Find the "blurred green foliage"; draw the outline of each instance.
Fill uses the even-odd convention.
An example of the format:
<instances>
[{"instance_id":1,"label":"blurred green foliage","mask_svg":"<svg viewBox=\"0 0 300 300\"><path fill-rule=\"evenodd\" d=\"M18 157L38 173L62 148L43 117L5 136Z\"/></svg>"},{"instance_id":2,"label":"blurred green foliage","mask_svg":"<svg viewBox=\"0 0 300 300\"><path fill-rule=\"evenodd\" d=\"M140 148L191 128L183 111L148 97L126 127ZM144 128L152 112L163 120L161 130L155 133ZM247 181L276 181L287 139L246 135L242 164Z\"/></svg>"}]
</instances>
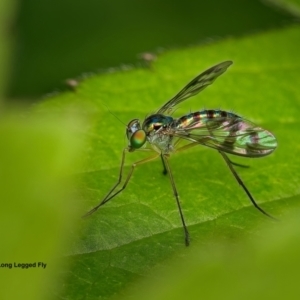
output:
<instances>
[{"instance_id":1,"label":"blurred green foliage","mask_svg":"<svg viewBox=\"0 0 300 300\"><path fill-rule=\"evenodd\" d=\"M41 1L35 0L21 1L15 31L17 35L12 78L8 91L8 96L18 98L28 98L37 96L63 86L65 79L77 77L83 73L89 73L126 64L137 64L138 54L151 51L157 52L161 50L215 40L229 36L237 36L278 27L294 22L294 17L282 10L275 10L258 0L199 1L195 0L184 1L134 0L125 1L119 0L110 1L84 0L71 1L47 0Z\"/></svg>"},{"instance_id":2,"label":"blurred green foliage","mask_svg":"<svg viewBox=\"0 0 300 300\"><path fill-rule=\"evenodd\" d=\"M1 238L0 259L0 264L10 264L12 269L0 266L0 278L1 284L0 299L50 299L49 290L53 288L60 277L59 269L65 262L61 255L69 246L67 235L72 230L76 230L75 215L80 206L72 192L72 182L69 175L75 171L78 151L81 142L74 133L74 120L70 117L66 120L53 118L42 119L32 116L25 117L20 114L18 115L2 117L0 124L0 137L1 141L0 154L0 197L1 201L0 220L0 234ZM19 265L25 263L36 263L36 267L27 269L15 268L14 264ZM37 266L40 261L48 265L44 269Z\"/></svg>"},{"instance_id":3,"label":"blurred green foliage","mask_svg":"<svg viewBox=\"0 0 300 300\"><path fill-rule=\"evenodd\" d=\"M299 253L300 249L299 220L299 209L289 215L287 220L279 226L263 230L251 240L235 242L224 241L210 245L204 245L193 249L186 255L182 254L151 272L144 279L131 286L116 299L143 299L147 300L154 299L160 300L199 299L256 299L260 300L271 299L298 299L300 291L298 281L300 264Z\"/></svg>"},{"instance_id":4,"label":"blurred green foliage","mask_svg":"<svg viewBox=\"0 0 300 300\"><path fill-rule=\"evenodd\" d=\"M8 79L11 71L9 67L11 62L10 58L12 42L12 38L9 31L11 23L11 18L12 20L14 15L15 9L15 1L10 1L4 0L0 2L0 29L1 27L0 34L0 61L1 65L0 76L0 113L2 108L2 102L3 100L2 95L5 88L8 83Z\"/></svg>"}]
</instances>

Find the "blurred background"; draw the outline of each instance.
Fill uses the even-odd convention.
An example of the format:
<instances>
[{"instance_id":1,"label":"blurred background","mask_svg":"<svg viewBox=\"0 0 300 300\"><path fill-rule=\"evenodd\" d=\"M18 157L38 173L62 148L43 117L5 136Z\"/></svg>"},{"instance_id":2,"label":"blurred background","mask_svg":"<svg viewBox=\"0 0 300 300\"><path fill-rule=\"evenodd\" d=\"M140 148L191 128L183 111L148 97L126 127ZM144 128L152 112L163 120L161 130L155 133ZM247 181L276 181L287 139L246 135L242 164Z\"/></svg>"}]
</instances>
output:
<instances>
[{"instance_id":1,"label":"blurred background","mask_svg":"<svg viewBox=\"0 0 300 300\"><path fill-rule=\"evenodd\" d=\"M5 92L7 101L12 102L16 100L29 103L41 98L44 94L63 89L67 78L77 78L99 72L105 72L108 68L124 66L146 66L141 57L144 52L158 53L168 49L182 47L207 42L229 36L238 36L283 26L296 21L294 16L273 6L269 2L257 0L229 0L225 1L213 0L209 1L189 0L183 1L175 0L146 0L142 1L136 0L79 0L75 1L69 0L29 0L18 2L15 18L10 19L6 30L13 39L13 45L11 53L11 61L12 67L8 74L8 84Z\"/></svg>"}]
</instances>

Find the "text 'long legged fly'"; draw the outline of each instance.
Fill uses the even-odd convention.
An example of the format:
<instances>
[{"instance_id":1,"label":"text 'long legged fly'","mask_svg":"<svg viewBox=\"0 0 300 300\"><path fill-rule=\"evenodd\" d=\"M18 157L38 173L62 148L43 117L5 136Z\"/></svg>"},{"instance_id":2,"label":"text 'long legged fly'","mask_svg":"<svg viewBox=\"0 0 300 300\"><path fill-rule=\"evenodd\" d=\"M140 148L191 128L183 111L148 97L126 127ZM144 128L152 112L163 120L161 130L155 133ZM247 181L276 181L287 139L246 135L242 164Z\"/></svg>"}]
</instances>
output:
<instances>
[{"instance_id":1,"label":"text 'long legged fly'","mask_svg":"<svg viewBox=\"0 0 300 300\"><path fill-rule=\"evenodd\" d=\"M225 61L210 68L196 77L188 84L174 97L159 109L154 114L150 115L143 121L142 126L138 119L131 120L128 124L126 130L129 145L123 150L119 175L119 179L100 203L83 216L85 217L95 212L103 205L113 198L125 189L134 171L136 166L153 160L160 157L162 161L164 169L164 173L168 174L177 204L184 231L185 239L185 244L189 246L189 234L186 225L181 207L177 190L168 160L171 154L177 152L185 150L198 145L203 145L217 150L225 161L230 170L237 181L242 187L252 203L260 212L272 218L269 214L259 207L239 176L232 165L239 165L233 163L228 157L226 153L247 157L255 158L268 155L274 151L277 146L276 138L268 131L263 129L235 114L224 110L204 110L193 112L176 119L171 116L176 106L183 101L197 94L209 85L213 83L215 79L225 72L232 63L232 61ZM155 155L136 162L132 165L123 185L120 186L122 180L125 157L126 153L145 149L146 141L150 144Z\"/></svg>"}]
</instances>

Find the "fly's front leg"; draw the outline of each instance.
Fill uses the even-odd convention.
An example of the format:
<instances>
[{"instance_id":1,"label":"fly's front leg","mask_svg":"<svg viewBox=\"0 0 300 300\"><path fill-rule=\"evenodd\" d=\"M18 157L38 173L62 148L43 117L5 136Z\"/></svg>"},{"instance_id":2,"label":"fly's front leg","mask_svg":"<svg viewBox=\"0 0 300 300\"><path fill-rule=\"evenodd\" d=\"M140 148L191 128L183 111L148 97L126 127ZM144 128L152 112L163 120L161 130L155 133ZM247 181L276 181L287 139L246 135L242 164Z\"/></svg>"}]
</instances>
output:
<instances>
[{"instance_id":1,"label":"fly's front leg","mask_svg":"<svg viewBox=\"0 0 300 300\"><path fill-rule=\"evenodd\" d=\"M167 156L162 154L161 157L170 179L173 191L177 204L180 215L181 221L183 226L185 237L185 245L188 246L190 242L188 229L187 229L184 218L180 203L179 198L179 197L176 186L174 180L168 161Z\"/></svg>"},{"instance_id":2,"label":"fly's front leg","mask_svg":"<svg viewBox=\"0 0 300 300\"><path fill-rule=\"evenodd\" d=\"M122 179L124 162L125 162L125 158L126 152L129 150L126 148L124 149L123 150L122 155L121 164L120 168L118 181L116 183L110 190L108 193L100 203L88 212L87 213L83 215L83 219L84 218L92 214L96 211L103 205L107 202L109 197L118 186L120 183Z\"/></svg>"},{"instance_id":3,"label":"fly's front leg","mask_svg":"<svg viewBox=\"0 0 300 300\"><path fill-rule=\"evenodd\" d=\"M103 205L116 196L122 191L125 189L134 171L135 167L142 164L155 159L158 157L158 153L154 156L149 157L139 161L132 164L130 171L127 176L123 186L119 189L120 190L115 191L116 189L120 184L122 180L124 163L125 161L125 155L128 150L126 147L123 151L122 156L121 164L118 181L116 183L111 189L109 192L100 203L84 215L83 218L84 218L90 215L96 211Z\"/></svg>"}]
</instances>

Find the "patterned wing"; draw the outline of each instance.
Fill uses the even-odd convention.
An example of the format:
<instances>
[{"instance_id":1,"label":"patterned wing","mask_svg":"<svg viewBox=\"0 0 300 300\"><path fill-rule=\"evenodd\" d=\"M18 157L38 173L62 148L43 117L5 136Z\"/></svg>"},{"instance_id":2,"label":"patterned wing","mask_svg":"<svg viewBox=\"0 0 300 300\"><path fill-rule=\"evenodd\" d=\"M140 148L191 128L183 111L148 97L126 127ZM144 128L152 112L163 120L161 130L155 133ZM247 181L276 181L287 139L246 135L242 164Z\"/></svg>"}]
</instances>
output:
<instances>
[{"instance_id":1,"label":"patterned wing","mask_svg":"<svg viewBox=\"0 0 300 300\"><path fill-rule=\"evenodd\" d=\"M172 134L177 137L181 138L207 146L217 150L236 155L248 157L259 157L267 155L273 152L277 146L277 142L273 134L240 117L235 115L234 117L220 117L210 120L195 122L188 126L175 129Z\"/></svg>"},{"instance_id":2,"label":"patterned wing","mask_svg":"<svg viewBox=\"0 0 300 300\"><path fill-rule=\"evenodd\" d=\"M225 61L210 68L199 75L195 78L188 84L174 97L170 100L164 105L155 113L162 114L166 113L171 114L174 109L174 107L184 100L197 94L204 89L209 85L213 83L215 79L225 72L232 63L232 61Z\"/></svg>"}]
</instances>

